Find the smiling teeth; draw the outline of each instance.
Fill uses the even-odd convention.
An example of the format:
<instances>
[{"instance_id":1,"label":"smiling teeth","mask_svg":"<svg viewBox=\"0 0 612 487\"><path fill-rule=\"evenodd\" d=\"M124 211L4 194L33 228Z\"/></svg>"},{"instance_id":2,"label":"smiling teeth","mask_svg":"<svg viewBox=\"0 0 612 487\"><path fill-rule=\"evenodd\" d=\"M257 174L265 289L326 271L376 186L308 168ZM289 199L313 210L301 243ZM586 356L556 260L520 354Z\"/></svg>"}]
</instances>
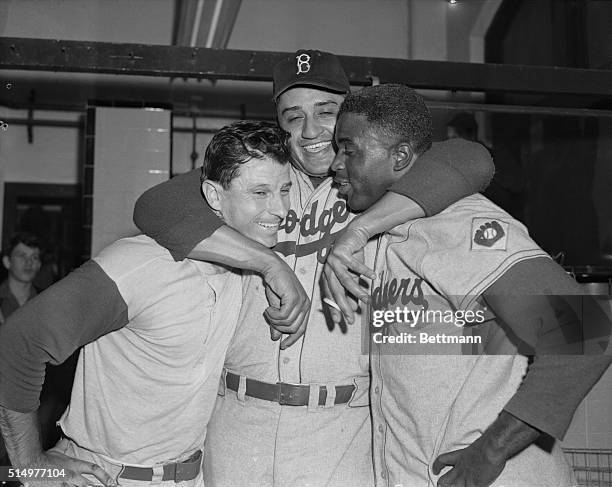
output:
<instances>
[{"instance_id":1,"label":"smiling teeth","mask_svg":"<svg viewBox=\"0 0 612 487\"><path fill-rule=\"evenodd\" d=\"M329 142L322 142L305 146L303 146L303 149L308 152L318 152L323 149L326 148L331 145L331 141L327 141Z\"/></svg>"},{"instance_id":2,"label":"smiling teeth","mask_svg":"<svg viewBox=\"0 0 612 487\"><path fill-rule=\"evenodd\" d=\"M278 223L266 223L258 222L257 224L267 229L277 229L279 225Z\"/></svg>"}]
</instances>

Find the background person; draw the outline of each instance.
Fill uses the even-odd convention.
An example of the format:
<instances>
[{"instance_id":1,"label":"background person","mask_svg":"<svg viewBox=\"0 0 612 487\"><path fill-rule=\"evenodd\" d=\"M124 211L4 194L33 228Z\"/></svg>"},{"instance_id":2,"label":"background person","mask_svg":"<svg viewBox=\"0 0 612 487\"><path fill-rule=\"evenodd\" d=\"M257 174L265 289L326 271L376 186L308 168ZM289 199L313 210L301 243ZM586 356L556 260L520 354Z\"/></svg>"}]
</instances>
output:
<instances>
[{"instance_id":1,"label":"background person","mask_svg":"<svg viewBox=\"0 0 612 487\"><path fill-rule=\"evenodd\" d=\"M32 234L23 232L15 234L10 238L8 246L3 252L2 261L3 265L8 272L8 277L0 285L0 315L6 319L17 309L37 294L33 282L41 266L41 243L38 237Z\"/></svg>"}]
</instances>

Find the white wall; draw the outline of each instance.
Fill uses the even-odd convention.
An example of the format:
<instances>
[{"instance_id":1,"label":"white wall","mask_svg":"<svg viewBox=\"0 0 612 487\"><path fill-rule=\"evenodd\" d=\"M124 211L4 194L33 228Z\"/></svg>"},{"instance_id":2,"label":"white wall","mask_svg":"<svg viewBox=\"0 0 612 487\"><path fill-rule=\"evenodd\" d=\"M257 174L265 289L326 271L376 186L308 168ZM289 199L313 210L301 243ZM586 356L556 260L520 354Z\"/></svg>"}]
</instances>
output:
<instances>
[{"instance_id":1,"label":"white wall","mask_svg":"<svg viewBox=\"0 0 612 487\"><path fill-rule=\"evenodd\" d=\"M408 2L403 0L247 0L242 3L228 47L232 49L283 51L294 51L300 48L327 50L341 55L352 55L397 58L408 58Z\"/></svg>"},{"instance_id":2,"label":"white wall","mask_svg":"<svg viewBox=\"0 0 612 487\"><path fill-rule=\"evenodd\" d=\"M157 109L101 107L95 110L95 125L93 199L93 213L91 247L91 256L96 255L105 247L119 238L135 235L139 233L132 221L133 208L137 198L147 189L169 178L170 162L170 111Z\"/></svg>"},{"instance_id":3,"label":"white wall","mask_svg":"<svg viewBox=\"0 0 612 487\"><path fill-rule=\"evenodd\" d=\"M174 10L174 0L0 0L0 35L6 37L24 37L71 40L83 40L125 43L169 44L171 40Z\"/></svg>"},{"instance_id":4,"label":"white wall","mask_svg":"<svg viewBox=\"0 0 612 487\"><path fill-rule=\"evenodd\" d=\"M0 215L3 215L4 193L4 182L39 183L76 184L79 180L79 134L77 128L33 127L33 143L29 144L27 140L27 127L22 125L9 124L8 129L0 132ZM79 114L54 112L35 112L33 117L75 122L79 119ZM22 119L27 118L27 112L22 110L11 110L0 107L0 120L11 118ZM2 241L2 227L0 223L0 241Z\"/></svg>"}]
</instances>

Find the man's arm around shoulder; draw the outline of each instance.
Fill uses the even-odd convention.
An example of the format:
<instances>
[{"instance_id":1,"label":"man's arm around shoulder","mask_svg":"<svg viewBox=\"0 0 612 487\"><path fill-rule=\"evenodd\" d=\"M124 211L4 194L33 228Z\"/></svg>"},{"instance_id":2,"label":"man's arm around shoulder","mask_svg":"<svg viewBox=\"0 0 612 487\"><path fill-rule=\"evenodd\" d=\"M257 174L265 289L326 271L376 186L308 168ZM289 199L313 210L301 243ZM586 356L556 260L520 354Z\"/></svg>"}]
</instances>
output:
<instances>
[{"instance_id":1,"label":"man's arm around shoulder","mask_svg":"<svg viewBox=\"0 0 612 487\"><path fill-rule=\"evenodd\" d=\"M55 481L49 480L48 485L64 484L84 486L88 483L80 474L87 473L95 476L109 486L113 480L98 466L54 452L43 452L41 444L37 412L38 400L43 382L46 363L61 363L80 347L109 332L124 326L127 322L127 308L114 283L95 262L90 261L16 311L0 329L0 426L12 464L19 468L64 468L67 477Z\"/></svg>"}]
</instances>

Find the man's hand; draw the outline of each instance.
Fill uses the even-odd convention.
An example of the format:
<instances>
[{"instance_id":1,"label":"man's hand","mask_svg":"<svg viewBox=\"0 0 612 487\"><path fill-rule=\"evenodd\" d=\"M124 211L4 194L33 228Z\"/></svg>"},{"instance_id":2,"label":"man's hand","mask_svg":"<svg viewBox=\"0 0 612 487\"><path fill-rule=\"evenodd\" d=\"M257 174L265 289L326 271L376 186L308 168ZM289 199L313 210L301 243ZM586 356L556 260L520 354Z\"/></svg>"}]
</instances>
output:
<instances>
[{"instance_id":1,"label":"man's hand","mask_svg":"<svg viewBox=\"0 0 612 487\"><path fill-rule=\"evenodd\" d=\"M437 487L487 487L500 475L504 468L507 460L523 450L532 443L541 435L540 431L504 410L503 409L499 416L485 431L483 435L466 448L445 453L438 456L432 467L432 472L437 476L446 465L453 468L438 479Z\"/></svg>"},{"instance_id":2,"label":"man's hand","mask_svg":"<svg viewBox=\"0 0 612 487\"><path fill-rule=\"evenodd\" d=\"M323 273L326 281L326 288L331 294L331 299L337 303L347 323L352 324L354 320L353 312L356 308L350 297L352 295L365 303L369 302L369 290L359 285L359 276L362 275L371 279L375 278L374 272L363 264L363 255L362 251L368 240L368 235L360 228L352 228L348 226L335 242L327 257ZM332 317L336 322L338 314L332 312Z\"/></svg>"},{"instance_id":3,"label":"man's hand","mask_svg":"<svg viewBox=\"0 0 612 487\"><path fill-rule=\"evenodd\" d=\"M485 445L485 440L481 437L465 449L457 450L443 454L437 457L432 467L433 474L438 475L446 465L452 469L438 479L437 487L488 487L499 476L505 467L506 459L502 457L495 456L491 450Z\"/></svg>"},{"instance_id":4,"label":"man's hand","mask_svg":"<svg viewBox=\"0 0 612 487\"><path fill-rule=\"evenodd\" d=\"M85 487L92 482L82 476L82 474L91 474L106 486L111 487L116 485L114 479L100 467L92 463L70 457L52 450L43 451L41 446L37 411L22 413L0 406L0 425L9 457L15 469L25 470L27 474L29 469L47 469L63 471L64 476L55 478L48 477L43 481L36 477L30 478L22 477L18 479L26 485L59 487L74 486Z\"/></svg>"},{"instance_id":5,"label":"man's hand","mask_svg":"<svg viewBox=\"0 0 612 487\"><path fill-rule=\"evenodd\" d=\"M264 315L271 327L271 340L279 340L282 334L292 335L282 341L280 346L282 350L294 344L304 333L307 326L311 303L309 298L294 272L278 257L271 265L266 268L262 274L266 285L266 293L270 306L265 310Z\"/></svg>"},{"instance_id":6,"label":"man's hand","mask_svg":"<svg viewBox=\"0 0 612 487\"><path fill-rule=\"evenodd\" d=\"M108 487L115 487L117 484L113 478L103 469L97 464L70 457L61 453L50 450L45 452L40 453L36 459L27 467L19 467L19 470L24 469L42 469L61 472L64 475L52 478L48 477L42 482L38 476L35 482L31 482L30 479L24 477L19 479L25 486L38 487L86 487L93 483L82 475L88 474L94 477L102 484Z\"/></svg>"},{"instance_id":7,"label":"man's hand","mask_svg":"<svg viewBox=\"0 0 612 487\"><path fill-rule=\"evenodd\" d=\"M351 325L353 324L354 320L353 316L345 316L342 312L338 304L334 301L333 294L326 278L322 278L323 296L323 304L326 305L333 323L339 325L344 318L346 324ZM353 312L357 312L359 309L359 302L351 295L345 294L344 288L334 276L331 277L336 280L338 288L335 295L344 296L348 305Z\"/></svg>"}]
</instances>

